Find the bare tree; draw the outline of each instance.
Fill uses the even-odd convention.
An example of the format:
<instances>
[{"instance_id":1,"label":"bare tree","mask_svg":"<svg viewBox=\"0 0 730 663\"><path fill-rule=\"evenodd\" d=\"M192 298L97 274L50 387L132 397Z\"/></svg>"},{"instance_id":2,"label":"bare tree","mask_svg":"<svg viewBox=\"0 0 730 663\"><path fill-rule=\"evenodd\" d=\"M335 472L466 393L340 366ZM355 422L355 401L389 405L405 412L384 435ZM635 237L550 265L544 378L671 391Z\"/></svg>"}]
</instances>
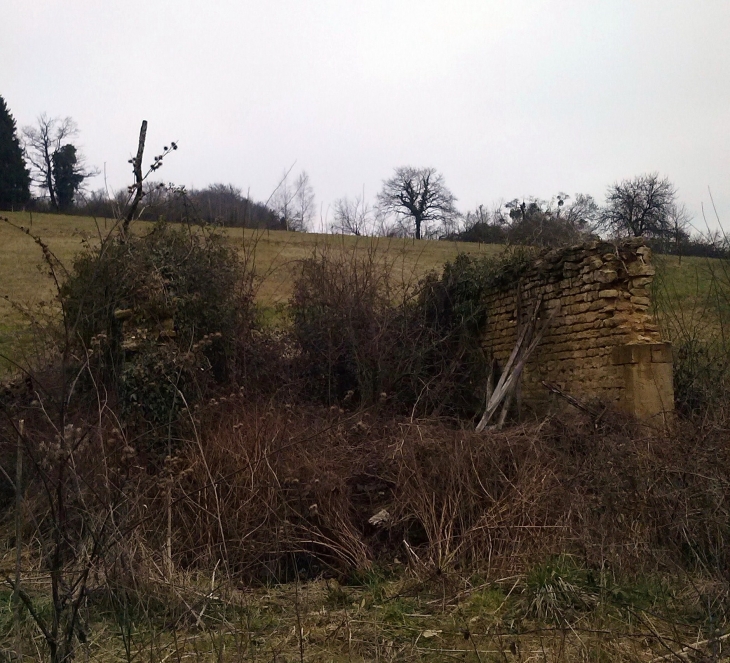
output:
<instances>
[{"instance_id":1,"label":"bare tree","mask_svg":"<svg viewBox=\"0 0 730 663\"><path fill-rule=\"evenodd\" d=\"M292 217L290 225L290 229L303 232L306 232L310 227L315 214L315 199L313 187L311 186L308 174L303 170L295 182L293 200Z\"/></svg>"},{"instance_id":2,"label":"bare tree","mask_svg":"<svg viewBox=\"0 0 730 663\"><path fill-rule=\"evenodd\" d=\"M456 199L449 189L445 185L443 176L433 168L398 167L392 178L384 181L383 188L377 196L379 213L383 215L394 214L400 223L411 222L415 225L415 239L421 239L424 224L433 223L448 226L458 213L454 206Z\"/></svg>"},{"instance_id":3,"label":"bare tree","mask_svg":"<svg viewBox=\"0 0 730 663\"><path fill-rule=\"evenodd\" d=\"M684 203L674 203L668 213L668 217L669 225L673 239L678 242L689 234L688 230L691 226L692 216Z\"/></svg>"},{"instance_id":4,"label":"bare tree","mask_svg":"<svg viewBox=\"0 0 730 663\"><path fill-rule=\"evenodd\" d=\"M584 231L593 231L599 222L601 210L595 200L591 195L578 193L572 202L564 205L561 211L559 207L558 217L562 212L562 217L577 229ZM567 197L563 199L565 201Z\"/></svg>"},{"instance_id":5,"label":"bare tree","mask_svg":"<svg viewBox=\"0 0 730 663\"><path fill-rule=\"evenodd\" d=\"M656 237L666 237L672 234L670 214L676 200L676 189L667 177L660 179L658 173L643 174L614 184L608 188L606 205L601 212L601 228L617 235L626 235Z\"/></svg>"},{"instance_id":6,"label":"bare tree","mask_svg":"<svg viewBox=\"0 0 730 663\"><path fill-rule=\"evenodd\" d=\"M371 209L368 203L364 201L364 198L358 196L351 200L349 197L344 197L335 201L334 206L334 220L330 227L333 232L344 234L350 234L358 236L366 234L371 223Z\"/></svg>"},{"instance_id":7,"label":"bare tree","mask_svg":"<svg viewBox=\"0 0 730 663\"><path fill-rule=\"evenodd\" d=\"M90 169L85 166L84 157L70 141L78 134L78 127L70 117L63 118L50 118L44 113L38 117L36 126L27 126L23 128L24 152L32 167L32 180L35 185L47 191L53 209L58 210L69 206L73 200L73 196L82 185L84 180L99 173L96 169Z\"/></svg>"},{"instance_id":8,"label":"bare tree","mask_svg":"<svg viewBox=\"0 0 730 663\"><path fill-rule=\"evenodd\" d=\"M279 217L285 226L286 230L306 231L310 225L315 213L314 194L307 172L303 171L295 181L293 185L289 184L289 171L284 175L278 186L269 199L268 203L271 208Z\"/></svg>"}]
</instances>

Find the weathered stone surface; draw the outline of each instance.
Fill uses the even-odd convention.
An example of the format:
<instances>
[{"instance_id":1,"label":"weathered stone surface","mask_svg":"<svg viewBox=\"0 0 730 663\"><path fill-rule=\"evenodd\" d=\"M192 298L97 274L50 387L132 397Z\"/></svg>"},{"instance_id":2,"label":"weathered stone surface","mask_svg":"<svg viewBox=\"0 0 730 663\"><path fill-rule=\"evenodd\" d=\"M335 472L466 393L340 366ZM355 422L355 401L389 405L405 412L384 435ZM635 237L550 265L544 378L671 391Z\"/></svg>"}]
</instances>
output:
<instances>
[{"instance_id":1,"label":"weathered stone surface","mask_svg":"<svg viewBox=\"0 0 730 663\"><path fill-rule=\"evenodd\" d=\"M550 325L523 375L523 401L536 407L550 402L541 380L553 382L582 401L598 400L646 419L662 416L673 408L671 345L662 342L658 328L647 311L651 303L649 295L655 268L650 264L651 252L641 238L631 238L615 245L601 241L544 253L521 271L520 277L502 289L486 294L490 314L484 336L484 349L503 366L513 349L517 333L517 306L520 299L523 317L531 310L538 295L543 298L543 311L554 311Z\"/></svg>"},{"instance_id":2,"label":"weathered stone surface","mask_svg":"<svg viewBox=\"0 0 730 663\"><path fill-rule=\"evenodd\" d=\"M618 277L617 271L610 269L602 269L594 272L594 276L593 280L602 283L611 283L615 281Z\"/></svg>"},{"instance_id":3,"label":"weathered stone surface","mask_svg":"<svg viewBox=\"0 0 730 663\"><path fill-rule=\"evenodd\" d=\"M651 302L648 297L638 296L632 296L630 300L632 304L646 306L646 307L650 306Z\"/></svg>"},{"instance_id":4,"label":"weathered stone surface","mask_svg":"<svg viewBox=\"0 0 730 663\"><path fill-rule=\"evenodd\" d=\"M653 265L647 264L642 260L640 259L629 263L628 262L627 268L628 274L632 276L654 276L655 272Z\"/></svg>"}]
</instances>

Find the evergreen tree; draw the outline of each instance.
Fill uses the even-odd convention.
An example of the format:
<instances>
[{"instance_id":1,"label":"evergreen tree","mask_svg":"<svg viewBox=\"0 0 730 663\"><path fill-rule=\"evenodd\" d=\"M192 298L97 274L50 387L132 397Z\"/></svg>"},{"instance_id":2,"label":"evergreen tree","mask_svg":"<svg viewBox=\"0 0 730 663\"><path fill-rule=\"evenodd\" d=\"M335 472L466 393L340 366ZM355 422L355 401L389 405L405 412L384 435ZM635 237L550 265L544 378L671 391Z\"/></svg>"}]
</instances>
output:
<instances>
[{"instance_id":1,"label":"evergreen tree","mask_svg":"<svg viewBox=\"0 0 730 663\"><path fill-rule=\"evenodd\" d=\"M25 163L21 146L16 133L16 126L14 118L10 113L5 100L0 95L0 209L9 208L26 203L30 198L30 175Z\"/></svg>"},{"instance_id":2,"label":"evergreen tree","mask_svg":"<svg viewBox=\"0 0 730 663\"><path fill-rule=\"evenodd\" d=\"M32 168L32 180L39 188L47 191L52 209L67 212L73 205L74 197L84 181L98 173L97 169L89 169L85 167L83 155L70 140L78 131L76 124L71 118L52 118L43 113L37 119L36 126L25 126L23 130L25 153Z\"/></svg>"},{"instance_id":3,"label":"evergreen tree","mask_svg":"<svg viewBox=\"0 0 730 663\"><path fill-rule=\"evenodd\" d=\"M75 194L86 177L78 171L77 164L76 146L67 143L54 152L52 156L52 167L56 202L60 211L65 212L72 208Z\"/></svg>"}]
</instances>

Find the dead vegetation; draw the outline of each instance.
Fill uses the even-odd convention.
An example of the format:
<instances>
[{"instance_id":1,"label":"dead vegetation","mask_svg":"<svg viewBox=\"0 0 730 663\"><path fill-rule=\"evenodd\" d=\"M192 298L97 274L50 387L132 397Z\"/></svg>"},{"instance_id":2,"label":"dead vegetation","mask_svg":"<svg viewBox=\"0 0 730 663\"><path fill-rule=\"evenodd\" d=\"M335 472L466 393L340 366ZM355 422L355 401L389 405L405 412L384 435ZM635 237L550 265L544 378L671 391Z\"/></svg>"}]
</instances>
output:
<instances>
[{"instance_id":1,"label":"dead vegetation","mask_svg":"<svg viewBox=\"0 0 730 663\"><path fill-rule=\"evenodd\" d=\"M25 454L33 463L23 512L25 552L22 587L29 603L20 627L26 656L46 652L41 619L53 623L45 586L59 575L59 595L71 604L79 596L75 651L100 660L187 656L199 660L298 660L301 650L305 660L438 660L457 653L471 660L524 660L539 653L546 660L579 660L600 650L612 660L648 660L690 646L704 653L720 647L726 632L730 461L723 427L682 428L664 437L609 416L597 431L591 419L561 418L480 434L433 422L384 417L375 408L348 413L322 408L284 408L231 395L191 415L191 440L157 472L146 469L147 459L110 422L88 419L68 434L60 450L44 442L49 434L41 418L25 422ZM65 520L47 512L46 487L63 451L70 467ZM12 651L18 627L4 621L5 652ZM53 566L59 525L64 526L63 563Z\"/></svg>"},{"instance_id":2,"label":"dead vegetation","mask_svg":"<svg viewBox=\"0 0 730 663\"><path fill-rule=\"evenodd\" d=\"M726 401L714 397L669 430L656 431L607 411L598 418L577 411L523 423L500 417L503 429L474 430L485 396L489 363L477 354L482 311L479 294L499 266L463 257L424 279L407 280L376 253L317 254L301 264L287 328L262 325L253 304L253 262L239 263L214 234L195 236L161 227L137 239L112 237L77 260L70 277L62 277L50 248L43 249L47 267L58 281L63 321L44 329L46 353L23 365L24 378L3 386L0 396L0 461L6 613L0 621L1 654L7 659L69 660L384 660L721 660L728 635L730 474ZM20 554L21 574L13 575L15 555Z\"/></svg>"}]
</instances>

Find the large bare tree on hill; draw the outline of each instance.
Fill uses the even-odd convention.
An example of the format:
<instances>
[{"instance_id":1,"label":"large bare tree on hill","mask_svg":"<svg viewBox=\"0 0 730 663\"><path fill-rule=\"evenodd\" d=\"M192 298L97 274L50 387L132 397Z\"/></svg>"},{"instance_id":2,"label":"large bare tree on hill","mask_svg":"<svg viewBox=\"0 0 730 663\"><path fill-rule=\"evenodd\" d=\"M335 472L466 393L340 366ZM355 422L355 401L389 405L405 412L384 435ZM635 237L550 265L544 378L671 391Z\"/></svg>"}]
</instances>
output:
<instances>
[{"instance_id":1,"label":"large bare tree on hill","mask_svg":"<svg viewBox=\"0 0 730 663\"><path fill-rule=\"evenodd\" d=\"M601 213L601 227L617 235L660 237L670 236L673 231L672 212L676 204L676 189L667 177L661 179L657 173L640 175L614 184L607 191L606 204Z\"/></svg>"},{"instance_id":2,"label":"large bare tree on hill","mask_svg":"<svg viewBox=\"0 0 730 663\"><path fill-rule=\"evenodd\" d=\"M456 199L446 186L442 175L433 168L398 167L393 177L384 181L382 191L377 195L378 211L382 214L395 214L401 222L412 221L415 226L415 239L421 239L424 224L433 223L448 225L459 214L454 206Z\"/></svg>"}]
</instances>

